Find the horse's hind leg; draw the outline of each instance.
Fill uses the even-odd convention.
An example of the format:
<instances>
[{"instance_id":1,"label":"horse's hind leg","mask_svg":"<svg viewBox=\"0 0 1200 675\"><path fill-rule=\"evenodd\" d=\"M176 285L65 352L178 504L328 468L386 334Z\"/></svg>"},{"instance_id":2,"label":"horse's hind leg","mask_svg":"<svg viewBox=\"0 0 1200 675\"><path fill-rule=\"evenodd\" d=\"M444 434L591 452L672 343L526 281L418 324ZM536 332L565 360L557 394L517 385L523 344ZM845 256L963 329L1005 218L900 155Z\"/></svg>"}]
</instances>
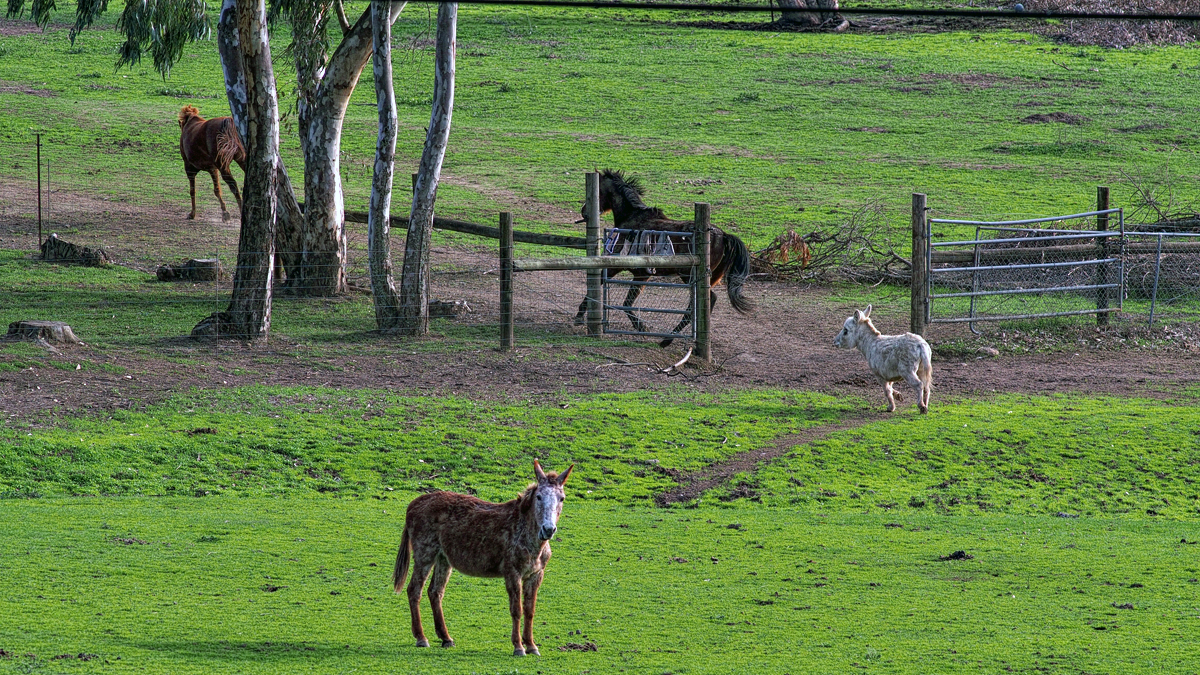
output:
<instances>
[{"instance_id":1,"label":"horse's hind leg","mask_svg":"<svg viewBox=\"0 0 1200 675\"><path fill-rule=\"evenodd\" d=\"M235 197L239 208L240 209L243 203L242 195L241 195L236 182L228 167L227 167L221 171L221 175Z\"/></svg>"},{"instance_id":2,"label":"horse's hind leg","mask_svg":"<svg viewBox=\"0 0 1200 675\"><path fill-rule=\"evenodd\" d=\"M434 564L435 552L432 556L428 550L419 549L414 537L413 546L413 564L410 580L407 588L412 624L412 631L417 647L428 647L429 643L424 634L420 614L419 602L423 584Z\"/></svg>"},{"instance_id":3,"label":"horse's hind leg","mask_svg":"<svg viewBox=\"0 0 1200 675\"><path fill-rule=\"evenodd\" d=\"M209 172L212 178L214 193L222 209L222 217L225 222L231 219L230 213L229 213L221 191L218 175L218 170L214 167L209 170Z\"/></svg>"},{"instance_id":4,"label":"horse's hind leg","mask_svg":"<svg viewBox=\"0 0 1200 675\"><path fill-rule=\"evenodd\" d=\"M435 630L437 635L442 641L442 647L454 647L454 641L449 635L445 624L442 605L442 600L447 583L453 569L444 555L438 555L433 567L428 588L428 592L435 623Z\"/></svg>"},{"instance_id":5,"label":"horse's hind leg","mask_svg":"<svg viewBox=\"0 0 1200 675\"><path fill-rule=\"evenodd\" d=\"M635 314L633 310L627 308L632 308L640 295L644 287L641 285L632 285L624 301L624 305L627 309L623 310L629 318L634 328L638 332L647 332L647 325ZM635 277L634 281L645 281L650 277Z\"/></svg>"},{"instance_id":6,"label":"horse's hind leg","mask_svg":"<svg viewBox=\"0 0 1200 675\"><path fill-rule=\"evenodd\" d=\"M185 167L190 187L191 211L187 219L195 219L196 215L196 194L195 179L198 171Z\"/></svg>"},{"instance_id":7,"label":"horse's hind leg","mask_svg":"<svg viewBox=\"0 0 1200 675\"><path fill-rule=\"evenodd\" d=\"M688 325L692 322L694 314L694 297L689 303L687 311L683 316L680 321L671 332L676 333L680 333ZM674 338L666 338L659 342L660 347L664 348L672 344Z\"/></svg>"}]
</instances>

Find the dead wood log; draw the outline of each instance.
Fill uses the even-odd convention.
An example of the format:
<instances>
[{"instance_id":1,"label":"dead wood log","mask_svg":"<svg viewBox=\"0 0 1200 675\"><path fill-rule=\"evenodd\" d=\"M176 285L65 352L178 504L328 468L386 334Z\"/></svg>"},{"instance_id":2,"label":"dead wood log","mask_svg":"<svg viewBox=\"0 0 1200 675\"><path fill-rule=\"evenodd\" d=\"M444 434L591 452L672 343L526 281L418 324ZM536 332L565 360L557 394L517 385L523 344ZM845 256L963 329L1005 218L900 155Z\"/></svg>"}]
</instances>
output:
<instances>
[{"instance_id":1,"label":"dead wood log","mask_svg":"<svg viewBox=\"0 0 1200 675\"><path fill-rule=\"evenodd\" d=\"M80 344L81 342L74 334L70 326L64 322L58 321L26 320L10 322L7 334L8 338L21 338L51 342Z\"/></svg>"},{"instance_id":2,"label":"dead wood log","mask_svg":"<svg viewBox=\"0 0 1200 675\"><path fill-rule=\"evenodd\" d=\"M219 260L215 259L191 259L180 265L171 264L159 266L156 270L156 275L159 281L181 281L204 282L217 280L220 272Z\"/></svg>"},{"instance_id":3,"label":"dead wood log","mask_svg":"<svg viewBox=\"0 0 1200 675\"><path fill-rule=\"evenodd\" d=\"M113 255L101 248L82 247L59 239L56 234L51 234L41 246L41 256L43 260L83 264L87 266L106 266L114 261Z\"/></svg>"}]
</instances>

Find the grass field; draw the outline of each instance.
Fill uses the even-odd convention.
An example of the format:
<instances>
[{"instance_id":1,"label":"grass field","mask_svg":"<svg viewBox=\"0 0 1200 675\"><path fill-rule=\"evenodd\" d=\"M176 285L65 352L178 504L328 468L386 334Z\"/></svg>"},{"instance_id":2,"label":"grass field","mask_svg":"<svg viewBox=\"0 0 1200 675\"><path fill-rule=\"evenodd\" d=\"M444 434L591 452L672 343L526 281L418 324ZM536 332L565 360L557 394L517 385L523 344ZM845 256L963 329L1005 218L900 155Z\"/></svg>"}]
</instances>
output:
<instances>
[{"instance_id":1,"label":"grass field","mask_svg":"<svg viewBox=\"0 0 1200 675\"><path fill-rule=\"evenodd\" d=\"M648 179L650 201L676 214L690 213L691 201L712 202L715 221L760 246L785 229L840 221L868 201L883 200L899 232L907 226L910 191L927 191L935 214L980 216L1073 213L1092 206L1096 183L1113 183L1115 205L1129 205L1125 175L1146 178L1170 165L1180 202L1196 201L1200 164L1191 149L1199 136L1200 58L1189 48L1110 50L1061 47L1033 35L1002 31L831 35L713 30L676 26L677 14L463 7L461 15L454 128L444 170L451 179L439 190L441 212L491 222L498 210L513 210L522 226L566 232L575 226L519 202L522 198L575 211L582 199L583 172L602 165L623 168ZM183 204L175 116L183 103L196 103L209 116L226 110L214 43L195 44L165 82L147 65L113 71L114 32L103 28L85 32L73 48L60 26L47 32L1 38L0 80L13 84L0 89L0 177L33 180L32 128L43 128L59 185L144 203ZM415 168L428 119L432 83L427 8L412 5L397 22L396 84L402 127L397 156ZM345 127L342 168L349 208L365 209L375 137L375 108L369 68L354 95ZM282 135L296 185L301 169L294 125ZM1071 123L1025 123L1032 114L1072 114ZM281 93L288 94L288 65L277 65ZM275 54L281 56L288 37L281 27L275 38Z\"/></svg>"},{"instance_id":2,"label":"grass field","mask_svg":"<svg viewBox=\"0 0 1200 675\"><path fill-rule=\"evenodd\" d=\"M272 344L262 350L192 348L177 338L226 299L217 288L152 283L144 272L40 264L28 258L29 214L0 198L0 221L13 243L0 252L0 324L52 309L90 344L57 357L30 343L0 342L0 424L0 673L650 673L1197 673L1200 623L1200 389L1175 387L1153 399L1083 394L937 394L931 415L878 416L879 400L730 378L704 389L691 382L613 394L598 377L529 395L518 380L588 355L543 350L555 335L519 335L524 350L492 373L488 391L429 396L382 368L369 388L304 387L307 370L377 367L405 354L447 361L495 342L490 328L439 324L430 340L385 342L373 337L369 297L275 303ZM825 35L688 28L678 13L461 8L455 118L438 213L489 223L497 210L515 211L520 228L574 234L585 170L612 165L646 177L650 202L682 216L700 199L714 204L714 221L761 247L783 230L841 222L863 204L882 199L900 251L907 248L909 192L926 191L937 214L976 217L1077 212L1091 207L1096 183L1111 183L1117 205L1128 199L1127 177L1151 177L1169 164L1182 203L1199 198L1200 52L1189 48L1109 50L1067 47L1013 31ZM0 36L0 180L17 188L34 183L31 128L43 129L58 200L73 194L102 197L182 219L186 201L174 114L187 102L213 117L226 109L214 43L193 45L165 82L145 65L113 71L116 6L72 47L65 36L73 5L63 4L46 34L13 30ZM455 649L416 649L409 633L407 602L392 593L390 576L407 502L424 490L449 489L505 501L529 482L534 457L550 470L576 463L534 630L544 656L513 660L503 584L455 574L444 601ZM432 89L428 8L412 4L397 23L396 80L402 126L398 155L416 167ZM341 159L349 209L365 209L376 114L368 70L351 103ZM902 326L903 289L841 286L804 298L806 306L876 303L876 315ZM660 509L653 499L697 471L741 461L750 467L692 500ZM104 387L77 407L57 403L53 382L79 369L70 386ZM224 386L224 373L255 381L283 362L294 385ZM284 144L294 184L302 184L294 123L285 121ZM290 97L282 27L274 39L281 93ZM1047 113L1070 113L1069 123L1022 121ZM826 342L822 326L786 326L790 329ZM781 450L757 465L744 453ZM953 353L973 359L974 342Z\"/></svg>"},{"instance_id":3,"label":"grass field","mask_svg":"<svg viewBox=\"0 0 1200 675\"><path fill-rule=\"evenodd\" d=\"M687 470L772 442L779 433L841 419L856 402L788 392L746 392L716 400L684 393L576 396L524 405L310 389L254 389L185 395L141 412L10 423L3 429L2 516L9 525L0 552L0 668L12 672L346 672L488 672L843 672L854 667L897 673L1004 670L1054 672L1193 672L1200 654L1189 636L1200 620L1196 556L1197 409L1189 399L1171 403L1074 397L1000 399L944 406L929 418L907 415L830 435L747 477L756 490L731 501L719 490L688 506L659 510L642 499L669 482L663 470ZM502 585L493 581L454 576L446 600L454 650L416 650L408 636L406 603L390 593L390 571L406 504L416 488L445 487L503 500L524 486L531 453L553 468L577 462L538 614L541 659L511 660ZM973 559L940 560L961 549ZM597 652L570 651L592 642Z\"/></svg>"}]
</instances>

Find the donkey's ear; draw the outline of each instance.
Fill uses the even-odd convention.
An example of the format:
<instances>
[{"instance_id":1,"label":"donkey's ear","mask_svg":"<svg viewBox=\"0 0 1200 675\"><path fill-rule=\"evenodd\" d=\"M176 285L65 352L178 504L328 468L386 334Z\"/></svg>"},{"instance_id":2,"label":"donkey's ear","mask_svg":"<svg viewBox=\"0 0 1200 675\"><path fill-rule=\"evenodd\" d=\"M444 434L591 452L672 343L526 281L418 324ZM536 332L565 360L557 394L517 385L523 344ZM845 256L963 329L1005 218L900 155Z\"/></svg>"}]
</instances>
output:
<instances>
[{"instance_id":1,"label":"donkey's ear","mask_svg":"<svg viewBox=\"0 0 1200 675\"><path fill-rule=\"evenodd\" d=\"M865 318L869 318L871 313L872 308L872 304L869 304L866 309L863 313L863 317Z\"/></svg>"},{"instance_id":2,"label":"donkey's ear","mask_svg":"<svg viewBox=\"0 0 1200 675\"><path fill-rule=\"evenodd\" d=\"M574 465L573 463L568 469L558 476L557 482L559 486L564 485L573 469Z\"/></svg>"},{"instance_id":3,"label":"donkey's ear","mask_svg":"<svg viewBox=\"0 0 1200 675\"><path fill-rule=\"evenodd\" d=\"M856 322L862 322L866 317L862 311L856 309L854 313L854 317L853 317Z\"/></svg>"},{"instance_id":4,"label":"donkey's ear","mask_svg":"<svg viewBox=\"0 0 1200 675\"><path fill-rule=\"evenodd\" d=\"M534 469L536 478L539 483L543 483L546 482L547 477L541 466L536 458L534 461Z\"/></svg>"}]
</instances>

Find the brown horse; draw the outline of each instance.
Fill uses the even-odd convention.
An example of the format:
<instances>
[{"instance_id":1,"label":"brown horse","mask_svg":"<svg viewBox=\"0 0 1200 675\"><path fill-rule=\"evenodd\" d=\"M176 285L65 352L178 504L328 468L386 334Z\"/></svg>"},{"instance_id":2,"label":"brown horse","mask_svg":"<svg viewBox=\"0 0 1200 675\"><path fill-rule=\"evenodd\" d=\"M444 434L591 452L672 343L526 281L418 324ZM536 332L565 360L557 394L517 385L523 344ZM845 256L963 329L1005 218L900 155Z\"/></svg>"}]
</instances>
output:
<instances>
[{"instance_id":1,"label":"brown horse","mask_svg":"<svg viewBox=\"0 0 1200 675\"><path fill-rule=\"evenodd\" d=\"M423 632L419 607L422 585L432 569L428 591L437 634L445 648L455 645L446 628L441 602L451 571L457 569L470 576L503 577L509 598L514 656L539 655L532 633L537 593L551 552L549 541L555 534L564 499L563 487L574 465L561 474L545 473L535 459L534 468L537 481L515 499L501 504L490 503L471 496L447 492L428 493L413 500L409 505L393 575L394 591L399 593L408 572L410 553L414 570L407 586L413 632L417 647L428 647L429 643ZM517 630L523 613L524 619L523 634Z\"/></svg>"},{"instance_id":2,"label":"brown horse","mask_svg":"<svg viewBox=\"0 0 1200 675\"><path fill-rule=\"evenodd\" d=\"M615 227L633 232L618 232L615 240L606 244L606 249L620 251L627 242L637 242L640 231L680 232L679 236L666 234L676 255L692 255L692 238L686 235L693 231L693 221L669 220L661 209L647 206L641 199L645 189L636 177L628 177L618 170L607 169L600 173L600 214L612 212ZM714 226L711 230L709 253L711 274L707 284L710 306L716 303L717 294L711 289L725 279L729 301L736 311L745 314L754 308L752 302L741 292L750 271L750 252L741 239ZM654 276L679 275L684 283L691 283L691 269L666 269L629 269L636 281L645 281ZM632 285L624 301L624 307L632 307L644 288L640 285ZM648 332L646 324L630 309L624 310L637 332ZM693 303L689 302L688 311L671 332L678 333L692 321ZM575 320L576 326L581 324L588 305L586 297L579 307ZM625 270L607 270L607 276L611 277ZM663 347L669 346L673 340L669 338L658 343ZM586 218L586 205L581 213Z\"/></svg>"},{"instance_id":3,"label":"brown horse","mask_svg":"<svg viewBox=\"0 0 1200 675\"><path fill-rule=\"evenodd\" d=\"M223 220L229 221L231 217L221 193L218 172L233 192L240 209L242 198L235 181L229 169L232 162L236 162L245 172L246 151L231 117L222 117L205 120L199 116L198 108L186 104L179 113L179 122L181 129L180 151L190 185L191 212L187 219L194 219L196 215L196 196L195 177L201 171L207 171L212 177L215 194L221 205Z\"/></svg>"}]
</instances>

